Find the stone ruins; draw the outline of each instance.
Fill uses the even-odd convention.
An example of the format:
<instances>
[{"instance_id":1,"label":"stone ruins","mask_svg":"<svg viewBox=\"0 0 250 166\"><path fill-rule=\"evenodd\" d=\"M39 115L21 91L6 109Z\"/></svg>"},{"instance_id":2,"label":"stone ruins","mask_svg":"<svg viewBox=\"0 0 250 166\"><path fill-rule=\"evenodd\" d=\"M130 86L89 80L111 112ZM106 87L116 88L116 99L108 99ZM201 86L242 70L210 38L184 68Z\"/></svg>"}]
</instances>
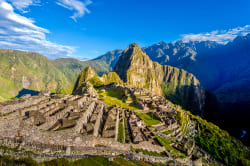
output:
<instances>
[{"instance_id":1,"label":"stone ruins","mask_svg":"<svg viewBox=\"0 0 250 166\"><path fill-rule=\"evenodd\" d=\"M175 159L166 150L164 146L161 144L156 135L169 139L175 138L171 145L188 156L190 156L186 161L180 161L187 163L192 163L191 157L195 153L196 159L205 158L212 161L211 157L195 145L193 138L185 136L181 127L174 118L177 113L177 111L170 107L168 101L159 96L155 96L143 89L130 88L124 86L113 85L103 88L106 90L111 90L122 89L126 97L125 103L135 103L141 110L139 111L144 113L151 112L161 123L149 127L137 114L136 111L123 108L116 105L110 106L97 98L85 93L83 96L75 95L51 94L45 91L38 96L31 96L27 95L22 99L0 103L0 145L12 148L24 149L27 151L31 151L36 154L65 155L101 154L106 155L133 154L134 159L150 159L151 162L164 162ZM153 152L162 153L166 153L165 157L152 157L134 153L130 149L142 149ZM190 132L196 132L195 125L191 122L186 125ZM164 134L165 131L172 131L168 134Z\"/></svg>"}]
</instances>

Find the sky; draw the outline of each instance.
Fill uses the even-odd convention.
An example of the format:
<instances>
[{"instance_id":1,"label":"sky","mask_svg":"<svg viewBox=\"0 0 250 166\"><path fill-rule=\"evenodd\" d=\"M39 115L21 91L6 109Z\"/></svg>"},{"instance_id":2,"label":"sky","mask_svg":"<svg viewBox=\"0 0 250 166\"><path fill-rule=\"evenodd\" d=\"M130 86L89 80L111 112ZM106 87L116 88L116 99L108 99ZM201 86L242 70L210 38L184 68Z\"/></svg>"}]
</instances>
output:
<instances>
[{"instance_id":1,"label":"sky","mask_svg":"<svg viewBox=\"0 0 250 166\"><path fill-rule=\"evenodd\" d=\"M149 46L161 41L172 42L179 40L186 42L193 40L199 41L210 40L225 43L232 40L238 35L245 35L250 32L250 0L0 0L0 48L9 49L15 49L27 51L32 51L40 53L51 59L60 58L76 58L82 60L88 60L104 54L108 51L116 49L124 49L131 43L135 42L142 46Z\"/></svg>"}]
</instances>

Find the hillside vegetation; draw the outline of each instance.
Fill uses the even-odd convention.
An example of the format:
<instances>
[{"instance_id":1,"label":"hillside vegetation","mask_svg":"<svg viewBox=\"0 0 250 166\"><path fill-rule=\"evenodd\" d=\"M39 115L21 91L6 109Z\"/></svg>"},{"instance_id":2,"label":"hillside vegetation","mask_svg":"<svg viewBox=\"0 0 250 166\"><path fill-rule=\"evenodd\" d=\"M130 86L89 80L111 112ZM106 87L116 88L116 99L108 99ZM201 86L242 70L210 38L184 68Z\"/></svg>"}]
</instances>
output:
<instances>
[{"instance_id":1,"label":"hillside vegetation","mask_svg":"<svg viewBox=\"0 0 250 166\"><path fill-rule=\"evenodd\" d=\"M82 69L88 66L92 66L95 71L99 74L108 73L109 69L108 64L101 60L85 61L81 61L74 59L63 59L51 60L47 58L42 55L36 53L13 50L8 50L0 49L0 88L0 101L8 100L17 96L19 91L23 89L29 89L38 91L47 90L57 93L72 93L74 86L78 76Z\"/></svg>"},{"instance_id":2,"label":"hillside vegetation","mask_svg":"<svg viewBox=\"0 0 250 166\"><path fill-rule=\"evenodd\" d=\"M193 121L198 127L198 132L195 138L195 142L206 151L212 155L212 156L220 161L221 161L227 165L249 165L250 163L250 153L249 149L238 140L231 136L230 136L228 132L221 129L217 126L199 117L192 114L188 111L183 110L178 106L173 104L173 108L177 109L178 113L176 118L181 125L182 123L182 128L184 129L188 121Z\"/></svg>"}]
</instances>

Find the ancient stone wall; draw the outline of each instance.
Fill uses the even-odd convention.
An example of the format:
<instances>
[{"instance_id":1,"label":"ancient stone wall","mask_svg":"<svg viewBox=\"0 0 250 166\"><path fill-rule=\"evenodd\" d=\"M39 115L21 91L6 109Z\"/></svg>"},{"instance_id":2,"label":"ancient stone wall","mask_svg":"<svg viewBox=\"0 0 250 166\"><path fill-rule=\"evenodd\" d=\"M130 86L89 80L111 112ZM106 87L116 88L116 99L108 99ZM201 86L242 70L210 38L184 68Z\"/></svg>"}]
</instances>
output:
<instances>
[{"instance_id":1,"label":"ancient stone wall","mask_svg":"<svg viewBox=\"0 0 250 166\"><path fill-rule=\"evenodd\" d=\"M94 130L93 134L96 138L98 136L101 122L103 116L104 108L104 104L101 104L100 112L98 113L98 117L97 118L94 126Z\"/></svg>"},{"instance_id":2,"label":"ancient stone wall","mask_svg":"<svg viewBox=\"0 0 250 166\"><path fill-rule=\"evenodd\" d=\"M92 102L89 106L87 110L83 113L82 114L82 115L79 120L78 120L76 125L74 129L77 133L81 133L82 128L83 130L83 126L85 123L86 125L88 121L94 110L96 106L96 102Z\"/></svg>"},{"instance_id":3,"label":"ancient stone wall","mask_svg":"<svg viewBox=\"0 0 250 166\"><path fill-rule=\"evenodd\" d=\"M120 112L119 108L117 111L116 124L115 137L116 142L118 138L119 124L119 120L120 122L119 117L119 110Z\"/></svg>"},{"instance_id":4,"label":"ancient stone wall","mask_svg":"<svg viewBox=\"0 0 250 166\"><path fill-rule=\"evenodd\" d=\"M17 103L13 105L7 105L3 107L0 111L1 114L5 114L13 112L19 110L17 109L21 109L32 106L33 105L35 105L39 103L44 100L48 99L48 97L44 96L35 96L37 97L32 97L28 99L23 102Z\"/></svg>"},{"instance_id":5,"label":"ancient stone wall","mask_svg":"<svg viewBox=\"0 0 250 166\"><path fill-rule=\"evenodd\" d=\"M49 127L53 127L51 126L54 125L59 119L63 118L64 115L68 112L72 110L73 110L73 106L68 106L68 107L64 109L56 114L52 116L47 117L46 119L46 123L38 127L43 130L47 130L51 128Z\"/></svg>"}]
</instances>

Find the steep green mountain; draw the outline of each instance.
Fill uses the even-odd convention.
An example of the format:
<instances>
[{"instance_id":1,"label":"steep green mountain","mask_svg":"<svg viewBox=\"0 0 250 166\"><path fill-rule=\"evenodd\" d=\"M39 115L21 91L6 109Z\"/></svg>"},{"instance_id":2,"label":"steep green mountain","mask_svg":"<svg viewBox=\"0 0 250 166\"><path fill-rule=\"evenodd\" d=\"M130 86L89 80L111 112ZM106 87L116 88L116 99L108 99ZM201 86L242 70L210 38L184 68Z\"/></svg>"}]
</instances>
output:
<instances>
[{"instance_id":1,"label":"steep green mountain","mask_svg":"<svg viewBox=\"0 0 250 166\"><path fill-rule=\"evenodd\" d=\"M183 70L173 67L164 65L160 65L159 63L151 61L149 57L145 54L137 44L131 44L128 48L124 50L114 69L114 70L127 85L139 88L143 88L148 89L154 93L158 95L163 95L170 100L185 107L185 108L190 109L199 114L200 114L205 102L205 93L200 84L198 80L191 74Z\"/></svg>"},{"instance_id":2,"label":"steep green mountain","mask_svg":"<svg viewBox=\"0 0 250 166\"><path fill-rule=\"evenodd\" d=\"M109 62L102 60L106 57L109 57L110 54L102 55L103 59L99 59L88 61L81 61L74 59L67 58L63 59L51 60L47 58L42 55L36 53L28 52L13 50L8 50L0 49L0 88L0 101L4 101L17 96L19 91L23 89L28 89L40 91L43 90L48 90L52 92L63 93L72 93L74 86L78 76L82 69L88 66L92 66L95 71L99 74L107 73L110 71Z\"/></svg>"},{"instance_id":3,"label":"steep green mountain","mask_svg":"<svg viewBox=\"0 0 250 166\"><path fill-rule=\"evenodd\" d=\"M60 70L55 67L52 61L41 55L36 53L26 52L11 50L0 50L0 67L1 65L0 72L0 100L9 99L16 96L21 89L44 90L50 90L51 92L64 93L70 93L72 90L72 86L69 82L65 76Z\"/></svg>"}]
</instances>

